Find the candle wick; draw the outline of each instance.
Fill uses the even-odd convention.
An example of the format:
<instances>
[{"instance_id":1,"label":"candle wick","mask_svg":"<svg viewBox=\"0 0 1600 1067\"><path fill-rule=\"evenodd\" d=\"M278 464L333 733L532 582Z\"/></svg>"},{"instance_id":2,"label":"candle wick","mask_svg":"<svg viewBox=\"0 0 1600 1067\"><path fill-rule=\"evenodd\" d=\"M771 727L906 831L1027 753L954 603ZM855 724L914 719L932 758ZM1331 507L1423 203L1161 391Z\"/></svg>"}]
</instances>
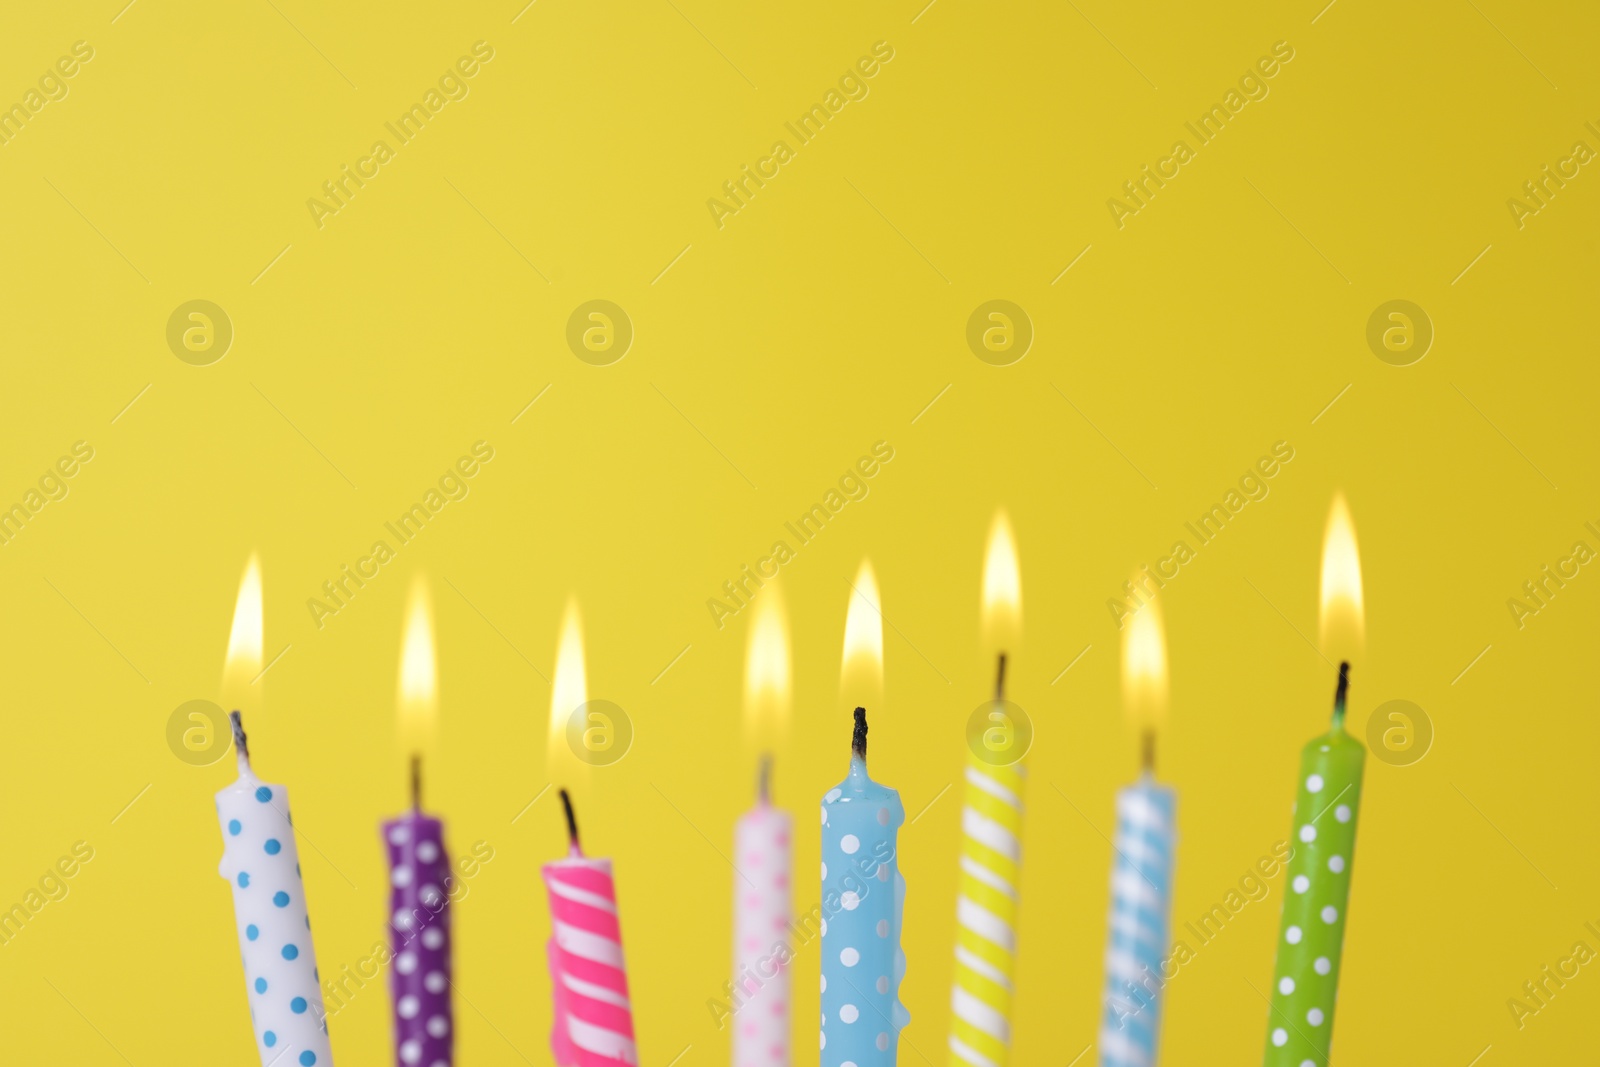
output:
<instances>
[{"instance_id":1,"label":"candle wick","mask_svg":"<svg viewBox=\"0 0 1600 1067\"><path fill-rule=\"evenodd\" d=\"M1148 729L1143 732L1142 739L1142 752L1141 759L1142 769L1147 773L1153 774L1155 767L1155 743L1156 739L1154 730Z\"/></svg>"},{"instance_id":2,"label":"candle wick","mask_svg":"<svg viewBox=\"0 0 1600 1067\"><path fill-rule=\"evenodd\" d=\"M1005 686L1005 677L1007 661L1006 653L1002 651L998 656L997 673L995 687L995 700L1004 700Z\"/></svg>"},{"instance_id":3,"label":"candle wick","mask_svg":"<svg viewBox=\"0 0 1600 1067\"><path fill-rule=\"evenodd\" d=\"M236 750L241 771L249 770L249 754L247 738L242 725L242 717L240 711L235 710L230 713L230 722L234 745Z\"/></svg>"},{"instance_id":4,"label":"candle wick","mask_svg":"<svg viewBox=\"0 0 1600 1067\"><path fill-rule=\"evenodd\" d=\"M762 803L767 803L770 799L772 760L770 753L762 755L759 769L758 788L758 796Z\"/></svg>"},{"instance_id":5,"label":"candle wick","mask_svg":"<svg viewBox=\"0 0 1600 1067\"><path fill-rule=\"evenodd\" d=\"M412 806L414 811L421 811L421 754L413 754L410 767L410 782Z\"/></svg>"},{"instance_id":6,"label":"candle wick","mask_svg":"<svg viewBox=\"0 0 1600 1067\"><path fill-rule=\"evenodd\" d=\"M569 835L569 841L572 849L575 853L580 850L578 829L571 799L567 790L561 789L560 793Z\"/></svg>"},{"instance_id":7,"label":"candle wick","mask_svg":"<svg viewBox=\"0 0 1600 1067\"><path fill-rule=\"evenodd\" d=\"M852 751L855 757L866 760L868 726L866 718L866 710L862 707L857 707L854 712L854 726L852 740Z\"/></svg>"},{"instance_id":8,"label":"candle wick","mask_svg":"<svg viewBox=\"0 0 1600 1067\"><path fill-rule=\"evenodd\" d=\"M1346 711L1350 664L1346 661L1340 663L1338 680L1334 699L1333 722L1337 725L1342 725Z\"/></svg>"}]
</instances>

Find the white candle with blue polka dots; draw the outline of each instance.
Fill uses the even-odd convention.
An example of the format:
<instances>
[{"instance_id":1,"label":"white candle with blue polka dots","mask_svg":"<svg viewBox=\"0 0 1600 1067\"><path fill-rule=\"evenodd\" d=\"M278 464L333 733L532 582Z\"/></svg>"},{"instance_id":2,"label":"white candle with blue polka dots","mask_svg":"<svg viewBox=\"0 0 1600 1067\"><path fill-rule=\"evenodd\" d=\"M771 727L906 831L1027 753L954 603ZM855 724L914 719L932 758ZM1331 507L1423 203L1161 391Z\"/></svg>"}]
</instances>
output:
<instances>
[{"instance_id":1,"label":"white candle with blue polka dots","mask_svg":"<svg viewBox=\"0 0 1600 1067\"><path fill-rule=\"evenodd\" d=\"M225 848L218 871L233 889L236 922L256 1047L264 1067L331 1067L332 1061L307 907L287 793L282 785L265 783L253 773L238 711L232 715L239 779L215 795Z\"/></svg>"},{"instance_id":2,"label":"white candle with blue polka dots","mask_svg":"<svg viewBox=\"0 0 1600 1067\"><path fill-rule=\"evenodd\" d=\"M897 792L872 780L866 771L866 711L857 707L849 773L844 781L825 795L822 802L822 856L821 1067L895 1067L899 1033L911 1020L898 995L907 965L900 941L906 883L897 864L897 833L906 816Z\"/></svg>"},{"instance_id":3,"label":"white candle with blue polka dots","mask_svg":"<svg viewBox=\"0 0 1600 1067\"><path fill-rule=\"evenodd\" d=\"M1310 741L1302 750L1294 811L1294 853L1287 867L1288 890L1284 895L1264 1059L1264 1067L1325 1067L1329 1057L1366 749L1343 728L1349 664L1341 664L1333 720L1329 732Z\"/></svg>"}]
</instances>

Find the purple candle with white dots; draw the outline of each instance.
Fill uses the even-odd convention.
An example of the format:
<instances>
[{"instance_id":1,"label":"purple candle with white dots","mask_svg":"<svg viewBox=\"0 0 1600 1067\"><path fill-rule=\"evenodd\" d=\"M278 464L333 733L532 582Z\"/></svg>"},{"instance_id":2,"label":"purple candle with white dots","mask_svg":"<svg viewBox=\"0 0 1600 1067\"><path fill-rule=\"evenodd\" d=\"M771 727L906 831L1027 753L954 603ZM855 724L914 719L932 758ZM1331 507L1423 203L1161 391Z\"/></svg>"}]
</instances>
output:
<instances>
[{"instance_id":1,"label":"purple candle with white dots","mask_svg":"<svg viewBox=\"0 0 1600 1067\"><path fill-rule=\"evenodd\" d=\"M454 884L440 819L422 810L420 751L431 741L437 705L437 679L430 600L426 581L420 573L413 580L404 621L398 687L400 743L411 750L411 810L382 824L381 833L387 851L390 887L388 918L392 962L390 975L395 1055L399 1067L453 1067L452 957L450 893Z\"/></svg>"},{"instance_id":2,"label":"purple candle with white dots","mask_svg":"<svg viewBox=\"0 0 1600 1067\"><path fill-rule=\"evenodd\" d=\"M332 1061L287 791L282 785L265 783L253 773L239 711L234 711L232 721L240 777L215 795L225 848L218 871L231 887L256 1047L263 1067L331 1067Z\"/></svg>"},{"instance_id":3,"label":"purple candle with white dots","mask_svg":"<svg viewBox=\"0 0 1600 1067\"><path fill-rule=\"evenodd\" d=\"M451 911L447 888L451 873L440 820L420 810L420 761L413 761L413 810L382 824L382 834L387 850L391 884L389 928L393 961L390 975L397 1063L406 1067L450 1067L453 1063L453 1019L451 999Z\"/></svg>"}]
</instances>

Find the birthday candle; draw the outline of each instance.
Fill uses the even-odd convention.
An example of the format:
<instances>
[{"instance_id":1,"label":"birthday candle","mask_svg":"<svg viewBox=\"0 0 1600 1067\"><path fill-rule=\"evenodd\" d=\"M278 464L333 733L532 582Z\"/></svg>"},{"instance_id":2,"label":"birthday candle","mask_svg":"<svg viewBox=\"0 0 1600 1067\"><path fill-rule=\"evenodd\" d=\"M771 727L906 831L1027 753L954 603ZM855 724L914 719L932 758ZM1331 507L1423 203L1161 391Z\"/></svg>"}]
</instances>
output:
<instances>
[{"instance_id":1,"label":"birthday candle","mask_svg":"<svg viewBox=\"0 0 1600 1067\"><path fill-rule=\"evenodd\" d=\"M413 755L411 766L411 810L383 824L380 831L386 845L390 874L389 928L393 961L389 981L393 1011L393 1030L397 1062L405 1067L450 1067L453 1061L452 961L450 888L453 875L443 837L443 822L421 809L421 756ZM403 742L420 749L431 730L437 691L430 614L425 581L419 575L412 585L403 640L399 686L399 705Z\"/></svg>"},{"instance_id":2,"label":"birthday candle","mask_svg":"<svg viewBox=\"0 0 1600 1067\"><path fill-rule=\"evenodd\" d=\"M768 762L764 760L760 796L755 807L738 820L734 834L738 868L734 876L735 910L735 974L734 1067L785 1067L789 1062L789 925L791 918L791 815L772 806L767 792Z\"/></svg>"},{"instance_id":3,"label":"birthday candle","mask_svg":"<svg viewBox=\"0 0 1600 1067\"><path fill-rule=\"evenodd\" d=\"M238 760L239 779L215 795L225 846L218 873L232 885L237 928L258 1052L263 1066L331 1067L332 1061L287 790L281 785L264 783L253 773L239 711L231 715Z\"/></svg>"},{"instance_id":4,"label":"birthday candle","mask_svg":"<svg viewBox=\"0 0 1600 1067\"><path fill-rule=\"evenodd\" d=\"M1268 1040L1264 1062L1267 1067L1297 1067L1308 1059L1319 1065L1327 1063L1340 966L1355 835L1366 749L1342 728L1347 690L1348 664L1341 664L1333 722L1327 733L1310 741L1302 750L1294 810L1295 850L1287 868L1289 890L1284 899L1276 959Z\"/></svg>"},{"instance_id":5,"label":"birthday candle","mask_svg":"<svg viewBox=\"0 0 1600 1067\"><path fill-rule=\"evenodd\" d=\"M214 797L225 849L218 870L233 892L236 925L257 1052L264 1067L331 1067L331 1056L295 836L285 787L260 781L252 769L240 711L230 714L239 778ZM263 600L259 560L252 554L242 577L230 633L222 685L226 699L258 700L263 648Z\"/></svg>"},{"instance_id":6,"label":"birthday candle","mask_svg":"<svg viewBox=\"0 0 1600 1067\"><path fill-rule=\"evenodd\" d=\"M792 818L770 800L771 756L761 760L757 803L736 823L734 850L734 968L728 1009L733 1013L733 1067L786 1067L790 1059L790 945L792 854ZM787 637L780 590L771 582L757 603L748 638L744 700L747 731L759 743L777 744L787 712L790 672Z\"/></svg>"},{"instance_id":7,"label":"birthday candle","mask_svg":"<svg viewBox=\"0 0 1600 1067\"><path fill-rule=\"evenodd\" d=\"M1102 1067L1152 1067L1156 1064L1165 978L1161 966L1168 953L1175 836L1175 792L1154 779L1155 728L1164 710L1166 691L1166 660L1159 604L1153 600L1143 604L1124 630L1123 674L1126 709L1141 729L1143 740L1143 768L1139 780L1117 792L1117 823L1111 886L1111 904L1099 1052Z\"/></svg>"},{"instance_id":8,"label":"birthday candle","mask_svg":"<svg viewBox=\"0 0 1600 1067\"><path fill-rule=\"evenodd\" d=\"M1350 663L1341 661L1330 729L1302 748L1294 805L1294 852L1287 867L1288 891L1284 894L1264 1061L1265 1067L1325 1067L1329 1058L1366 749L1344 729ZM1363 627L1361 579L1354 530L1343 497L1334 498L1323 553L1321 642L1324 648L1359 649Z\"/></svg>"},{"instance_id":9,"label":"birthday candle","mask_svg":"<svg viewBox=\"0 0 1600 1067\"><path fill-rule=\"evenodd\" d=\"M957 920L956 964L949 1043L952 1064L962 1067L1002 1067L1009 1060L1021 851L1022 793L1026 775L1022 766L989 766L968 753L967 761Z\"/></svg>"},{"instance_id":10,"label":"birthday candle","mask_svg":"<svg viewBox=\"0 0 1600 1067\"><path fill-rule=\"evenodd\" d=\"M1162 984L1161 966L1168 946L1174 836L1175 794L1171 789L1156 783L1148 770L1139 781L1117 792L1117 825L1111 895L1111 927L1106 959L1107 977L1099 1046L1101 1067L1151 1067L1157 1062Z\"/></svg>"},{"instance_id":11,"label":"birthday candle","mask_svg":"<svg viewBox=\"0 0 1600 1067\"><path fill-rule=\"evenodd\" d=\"M547 946L554 1004L551 1046L557 1067L613 1067L617 1064L638 1064L611 860L586 858L580 847L576 822L568 792L560 791L569 831L569 855L542 867L552 917L552 936Z\"/></svg>"},{"instance_id":12,"label":"birthday candle","mask_svg":"<svg viewBox=\"0 0 1600 1067\"><path fill-rule=\"evenodd\" d=\"M582 852L570 793L564 788L560 791L570 844L567 857L542 866L549 901L552 933L547 948L554 1009L550 1042L557 1067L613 1067L638 1061L611 860L588 858ZM548 764L551 781L582 781L589 765L587 748L581 752L568 741L568 724L588 706L580 611L575 598L568 601L557 649L550 710Z\"/></svg>"},{"instance_id":13,"label":"birthday candle","mask_svg":"<svg viewBox=\"0 0 1600 1067\"><path fill-rule=\"evenodd\" d=\"M389 980L394 1016L394 1037L398 1064L449 1067L453 1060L451 909L446 887L451 883L450 863L443 841L443 822L420 809L420 770L413 765L413 810L382 824L390 872L390 936L393 961Z\"/></svg>"},{"instance_id":14,"label":"birthday candle","mask_svg":"<svg viewBox=\"0 0 1600 1067\"><path fill-rule=\"evenodd\" d=\"M899 1033L911 1020L898 995L907 965L900 941L906 883L898 868L897 835L905 817L898 793L870 779L866 763L867 722L865 709L855 708L850 765L846 779L823 797L821 809L822 1007L821 1067L895 1067ZM871 566L864 560L853 585L845 629L842 687L847 693L878 695L882 688L882 626L878 592Z\"/></svg>"},{"instance_id":15,"label":"birthday candle","mask_svg":"<svg viewBox=\"0 0 1600 1067\"><path fill-rule=\"evenodd\" d=\"M1005 653L1000 651L995 697L977 741L969 736L966 760L955 961L949 1045L952 1067L1003 1067L1009 1061L1019 902L1023 800L1026 772L1023 762L1031 736L1014 718L1014 706L1004 701ZM1020 583L1014 542L1006 515L1000 512L992 525L983 571L983 624L996 645L1019 635L1021 610Z\"/></svg>"},{"instance_id":16,"label":"birthday candle","mask_svg":"<svg viewBox=\"0 0 1600 1067\"><path fill-rule=\"evenodd\" d=\"M849 772L845 780L825 795L822 804L822 1004L821 1063L826 1067L892 1067L897 1061L898 1035L911 1018L898 997L906 966L900 940L906 884L897 864L897 833L905 818L898 792L872 781L866 770L866 710L857 707Z\"/></svg>"}]
</instances>

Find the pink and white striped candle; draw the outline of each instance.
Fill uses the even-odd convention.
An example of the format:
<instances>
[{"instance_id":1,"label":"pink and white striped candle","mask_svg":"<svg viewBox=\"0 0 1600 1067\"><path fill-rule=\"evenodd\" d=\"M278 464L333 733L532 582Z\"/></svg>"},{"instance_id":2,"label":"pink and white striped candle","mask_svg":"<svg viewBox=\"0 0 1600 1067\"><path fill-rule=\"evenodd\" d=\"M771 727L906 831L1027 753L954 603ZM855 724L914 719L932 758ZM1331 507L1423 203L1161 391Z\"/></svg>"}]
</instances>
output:
<instances>
[{"instance_id":1,"label":"pink and white striped candle","mask_svg":"<svg viewBox=\"0 0 1600 1067\"><path fill-rule=\"evenodd\" d=\"M635 1067L638 1063L611 860L585 857L581 850L571 802L566 790L560 791L569 829L570 850L567 857L542 866L552 917L552 935L547 947L554 1005L551 1045L557 1067L613 1067L619 1063Z\"/></svg>"}]
</instances>

